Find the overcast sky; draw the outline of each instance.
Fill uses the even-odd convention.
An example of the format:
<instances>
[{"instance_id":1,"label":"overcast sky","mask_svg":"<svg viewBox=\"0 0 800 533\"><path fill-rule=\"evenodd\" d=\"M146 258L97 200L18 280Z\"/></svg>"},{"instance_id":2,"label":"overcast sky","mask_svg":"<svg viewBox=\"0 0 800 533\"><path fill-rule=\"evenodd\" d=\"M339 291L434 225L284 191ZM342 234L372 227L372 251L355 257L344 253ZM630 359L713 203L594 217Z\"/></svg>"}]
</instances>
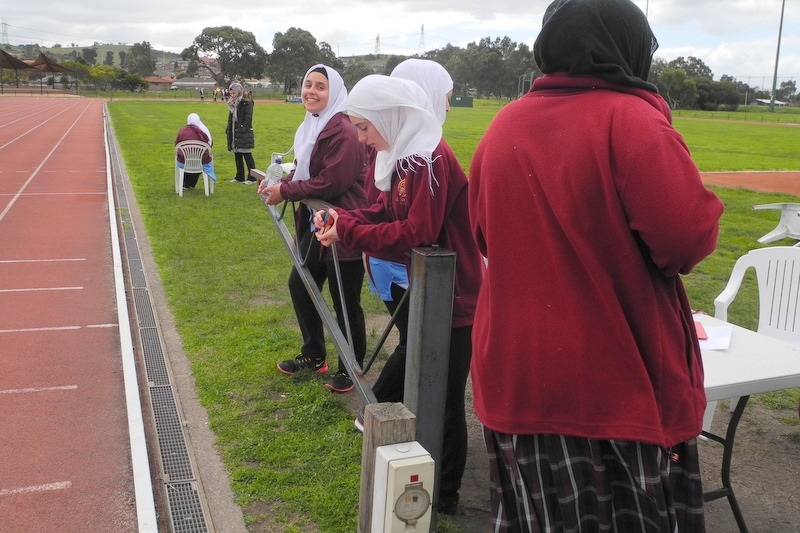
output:
<instances>
[{"instance_id":1,"label":"overcast sky","mask_svg":"<svg viewBox=\"0 0 800 533\"><path fill-rule=\"evenodd\" d=\"M148 40L153 49L180 52L206 27L230 25L253 33L260 45L270 52L274 35L294 27L309 31L317 40L328 42L339 57L373 53L410 55L452 44L461 48L484 37L509 37L514 41L532 45L541 27L541 17L550 0L320 0L313 2L286 0L217 0L110 0L100 3L95 0L17 0L6 2L0 10L0 20L3 24L2 40L15 44L61 45L67 47L72 43L85 46L98 42L131 44ZM679 56L696 56L712 69L716 81L725 73L753 86L770 89L774 73L782 0L636 0L636 4L646 13L661 46L655 56L671 61ZM777 82L800 78L800 4L789 0L785 7Z\"/></svg>"}]
</instances>

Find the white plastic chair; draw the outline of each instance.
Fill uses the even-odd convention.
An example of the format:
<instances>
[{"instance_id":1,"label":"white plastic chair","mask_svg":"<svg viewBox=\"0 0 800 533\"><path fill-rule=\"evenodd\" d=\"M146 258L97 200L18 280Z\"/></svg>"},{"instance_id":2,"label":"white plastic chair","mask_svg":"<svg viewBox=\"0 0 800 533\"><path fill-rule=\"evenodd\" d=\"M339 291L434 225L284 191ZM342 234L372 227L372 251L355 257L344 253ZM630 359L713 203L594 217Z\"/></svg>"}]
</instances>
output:
<instances>
[{"instance_id":1,"label":"white plastic chair","mask_svg":"<svg viewBox=\"0 0 800 533\"><path fill-rule=\"evenodd\" d=\"M775 203L771 204L766 204L756 205L751 208L755 210L772 209L777 209L781 210L781 215L777 227L757 240L764 244L773 242L787 238L793 238L800 241L800 204L794 203ZM800 246L799 242L794 246Z\"/></svg>"},{"instance_id":2,"label":"white plastic chair","mask_svg":"<svg viewBox=\"0 0 800 533\"><path fill-rule=\"evenodd\" d=\"M203 158L206 153L211 154L211 146L205 142L194 140L186 140L175 145L175 190L182 198L184 194L183 183L184 173L202 173L205 195L208 196L214 192L214 180L203 170ZM185 161L182 169L179 167L177 157L179 152L183 153Z\"/></svg>"},{"instance_id":3,"label":"white plastic chair","mask_svg":"<svg viewBox=\"0 0 800 533\"><path fill-rule=\"evenodd\" d=\"M734 266L729 280L725 288L715 300L715 317L727 322L728 308L738 293L747 270L751 268L755 270L759 296L758 332L791 343L800 345L800 247L792 246L778 246L752 250L737 260ZM703 430L709 432L717 402L709 402L704 415ZM735 398L731 400L731 412L739 399Z\"/></svg>"}]
</instances>

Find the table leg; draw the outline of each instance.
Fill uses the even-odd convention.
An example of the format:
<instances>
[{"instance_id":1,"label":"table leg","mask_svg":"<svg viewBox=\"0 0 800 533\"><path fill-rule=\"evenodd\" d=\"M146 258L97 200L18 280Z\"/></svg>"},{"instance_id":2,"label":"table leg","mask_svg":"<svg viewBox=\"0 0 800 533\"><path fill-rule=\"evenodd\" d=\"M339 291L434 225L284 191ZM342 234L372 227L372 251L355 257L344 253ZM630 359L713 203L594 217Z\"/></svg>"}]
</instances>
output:
<instances>
[{"instance_id":1,"label":"table leg","mask_svg":"<svg viewBox=\"0 0 800 533\"><path fill-rule=\"evenodd\" d=\"M702 435L710 439L723 445L723 454L721 470L721 475L722 487L717 489L709 490L704 493L704 501L707 502L715 500L722 497L727 497L738 526L741 533L747 533L748 531L744 518L735 496L731 483L730 476L730 472L735 435L737 428L750 396L742 396L739 400L733 412L727 428L726 434L724 438L715 434L703 430Z\"/></svg>"}]
</instances>

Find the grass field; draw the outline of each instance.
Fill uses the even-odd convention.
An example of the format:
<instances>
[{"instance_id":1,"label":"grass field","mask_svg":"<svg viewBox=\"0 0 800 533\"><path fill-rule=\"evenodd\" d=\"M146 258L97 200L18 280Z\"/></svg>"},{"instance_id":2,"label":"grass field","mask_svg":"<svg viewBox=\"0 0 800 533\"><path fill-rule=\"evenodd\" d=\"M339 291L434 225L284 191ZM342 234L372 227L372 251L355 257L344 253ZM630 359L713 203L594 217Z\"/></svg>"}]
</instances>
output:
<instances>
[{"instance_id":1,"label":"grass field","mask_svg":"<svg viewBox=\"0 0 800 533\"><path fill-rule=\"evenodd\" d=\"M227 183L234 174L233 156L225 151L224 127L228 111L223 103L144 101L113 101L109 109L164 286L196 380L198 395L207 410L238 499L252 530L265 531L348 533L356 530L360 467L361 435L352 428L352 416L340 397L326 392L318 375L285 377L275 369L276 362L297 355L300 337L286 286L291 263L253 187ZM675 125L685 136L701 170L799 170L796 128L767 124L747 125L729 121L676 118ZM694 307L713 314L713 299L724 287L735 259L758 245L755 239L775 227L775 212L750 210L753 204L800 200L789 196L716 188L726 207L718 250L684 278ZM173 141L190 112L198 112L215 137L215 168L220 179L216 194L206 198L201 191L191 191L182 199L173 192ZM266 168L271 152L288 150L304 112L300 104L258 103L255 108L256 150L253 155L259 168ZM497 111L497 107L453 108L445 125L445 135L465 169L484 130ZM729 314L732 320L754 328L755 292L746 289L737 299ZM369 316L384 316L383 304L364 290L364 307ZM768 398L780 405L798 401L796 390ZM442 533L459 531L443 516L439 523ZM381 331L369 331L371 349Z\"/></svg>"}]
</instances>

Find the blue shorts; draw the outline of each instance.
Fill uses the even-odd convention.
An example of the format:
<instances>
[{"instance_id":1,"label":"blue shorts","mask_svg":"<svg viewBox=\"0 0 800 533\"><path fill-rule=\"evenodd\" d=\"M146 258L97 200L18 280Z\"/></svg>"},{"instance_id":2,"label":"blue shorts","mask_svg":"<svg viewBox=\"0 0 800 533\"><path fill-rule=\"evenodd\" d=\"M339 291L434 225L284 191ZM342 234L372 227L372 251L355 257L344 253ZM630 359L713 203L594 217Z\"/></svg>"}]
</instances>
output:
<instances>
[{"instance_id":1,"label":"blue shorts","mask_svg":"<svg viewBox=\"0 0 800 533\"><path fill-rule=\"evenodd\" d=\"M383 260L372 257L368 257L368 279L370 290L373 294L378 294L383 301L392 301L391 290L391 286L393 283L407 290L409 286L408 272L404 264Z\"/></svg>"}]
</instances>

